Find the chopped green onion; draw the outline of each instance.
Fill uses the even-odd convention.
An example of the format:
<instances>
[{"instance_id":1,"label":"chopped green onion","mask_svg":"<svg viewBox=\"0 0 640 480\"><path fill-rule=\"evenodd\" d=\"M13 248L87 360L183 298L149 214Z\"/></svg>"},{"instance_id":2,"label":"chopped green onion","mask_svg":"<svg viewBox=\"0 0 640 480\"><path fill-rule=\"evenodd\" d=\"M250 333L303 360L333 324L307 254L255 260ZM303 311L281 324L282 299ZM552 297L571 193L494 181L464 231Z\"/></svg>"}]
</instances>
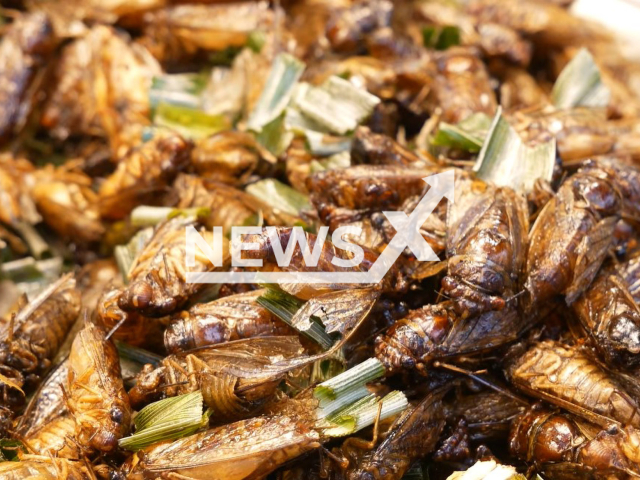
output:
<instances>
[{"instance_id":1,"label":"chopped green onion","mask_svg":"<svg viewBox=\"0 0 640 480\"><path fill-rule=\"evenodd\" d=\"M563 69L555 83L551 95L553 103L557 108L568 109L581 106L586 107L606 107L610 99L611 93L607 86L602 82L600 71L588 49L581 48L569 63Z\"/></svg>"},{"instance_id":2,"label":"chopped green onion","mask_svg":"<svg viewBox=\"0 0 640 480\"><path fill-rule=\"evenodd\" d=\"M322 171L346 168L351 165L351 155L349 151L345 151L332 155L326 159L318 161L319 160L313 160L310 165L310 173L314 173Z\"/></svg>"},{"instance_id":3,"label":"chopped green onion","mask_svg":"<svg viewBox=\"0 0 640 480\"><path fill-rule=\"evenodd\" d=\"M202 74L185 73L187 74L167 74L154 77L152 81L152 85L149 94L150 107L155 108L158 104L163 103L197 109L201 107L202 101L201 94L206 86L208 79L208 74L200 73Z\"/></svg>"},{"instance_id":4,"label":"chopped green onion","mask_svg":"<svg viewBox=\"0 0 640 480\"><path fill-rule=\"evenodd\" d=\"M272 208L294 216L298 216L300 211L310 207L309 200L307 196L284 184L274 179L268 178L252 184L246 187L246 192L264 202Z\"/></svg>"},{"instance_id":5,"label":"chopped green onion","mask_svg":"<svg viewBox=\"0 0 640 480\"><path fill-rule=\"evenodd\" d=\"M502 115L500 107L494 119L488 135L479 154L474 168L479 178L499 186L507 186L522 192L530 192L538 179L551 181L556 157L556 148L555 139L533 146L529 146L524 143L519 135Z\"/></svg>"},{"instance_id":6,"label":"chopped green onion","mask_svg":"<svg viewBox=\"0 0 640 480\"><path fill-rule=\"evenodd\" d=\"M492 124L492 119L484 113L476 113L455 125L449 124L445 122L440 123L438 132L431 142L432 146L440 146L454 148L474 153L479 152L482 147L486 135Z\"/></svg>"},{"instance_id":7,"label":"chopped green onion","mask_svg":"<svg viewBox=\"0 0 640 480\"><path fill-rule=\"evenodd\" d=\"M297 106L302 113L331 132L342 135L354 130L364 120L371 115L375 106L380 102L379 98L362 89L358 88L348 81L336 76L332 76L320 87L309 86L303 97L297 99Z\"/></svg>"},{"instance_id":8,"label":"chopped green onion","mask_svg":"<svg viewBox=\"0 0 640 480\"><path fill-rule=\"evenodd\" d=\"M525 476L517 473L515 467L499 464L494 460L490 460L486 461L477 461L472 467L465 471L461 471L455 472L446 479L448 480L526 480Z\"/></svg>"},{"instance_id":9,"label":"chopped green onion","mask_svg":"<svg viewBox=\"0 0 640 480\"><path fill-rule=\"evenodd\" d=\"M314 397L319 400L321 408L329 403L348 393L351 390L358 389L368 383L381 377L385 374L385 369L381 362L373 357L344 372L322 383L314 389Z\"/></svg>"},{"instance_id":10,"label":"chopped green onion","mask_svg":"<svg viewBox=\"0 0 640 480\"><path fill-rule=\"evenodd\" d=\"M373 424L378 414L379 404L382 403L380 415L380 421L404 411L408 405L407 397L400 391L393 391L380 400L376 395L371 394L363 398L351 405L319 422L320 426L323 430L323 434L330 437L350 435Z\"/></svg>"},{"instance_id":11,"label":"chopped green onion","mask_svg":"<svg viewBox=\"0 0 640 480\"><path fill-rule=\"evenodd\" d=\"M195 139L199 139L204 138L220 131L228 129L231 125L226 116L222 115L210 115L201 110L164 102L160 102L155 109L153 117L153 121L155 125L166 127L175 130L186 138Z\"/></svg>"},{"instance_id":12,"label":"chopped green onion","mask_svg":"<svg viewBox=\"0 0 640 480\"><path fill-rule=\"evenodd\" d=\"M154 226L161 222L178 216L182 216L195 219L205 217L211 213L209 207L198 207L181 209L170 207L159 207L142 205L134 208L131 214L131 224L136 227L143 227Z\"/></svg>"},{"instance_id":13,"label":"chopped green onion","mask_svg":"<svg viewBox=\"0 0 640 480\"><path fill-rule=\"evenodd\" d=\"M51 253L50 247L31 224L23 221L18 221L13 225L23 239L27 244L31 252L36 259L41 259L47 254Z\"/></svg>"},{"instance_id":14,"label":"chopped green onion","mask_svg":"<svg viewBox=\"0 0 640 480\"><path fill-rule=\"evenodd\" d=\"M161 400L153 403L143 408L133 420L137 430L133 435L120 439L118 443L120 447L129 450L136 451L161 441L172 440L187 436L208 425L210 411L203 413L203 397L200 391Z\"/></svg>"},{"instance_id":15,"label":"chopped green onion","mask_svg":"<svg viewBox=\"0 0 640 480\"><path fill-rule=\"evenodd\" d=\"M248 121L247 125L248 129L259 133L266 125L272 122L282 115L289 102L294 90L294 88L303 72L305 67L305 64L288 54L279 54L275 59L265 86L259 99Z\"/></svg>"},{"instance_id":16,"label":"chopped green onion","mask_svg":"<svg viewBox=\"0 0 640 480\"><path fill-rule=\"evenodd\" d=\"M318 156L329 156L344 153L348 154L351 148L352 140L350 137L336 136L320 132L308 130L305 134L308 146L311 153Z\"/></svg>"},{"instance_id":17,"label":"chopped green onion","mask_svg":"<svg viewBox=\"0 0 640 480\"><path fill-rule=\"evenodd\" d=\"M281 319L286 323L317 343L326 350L332 346L334 341L332 337L327 334L323 325L317 318L312 318L306 329L302 330L296 327L292 320L295 314L305 303L286 292L269 288L264 294L257 298L257 302L262 306Z\"/></svg>"},{"instance_id":18,"label":"chopped green onion","mask_svg":"<svg viewBox=\"0 0 640 480\"><path fill-rule=\"evenodd\" d=\"M262 31L256 30L249 34L247 41L247 47L251 49L254 53L260 53L266 41L265 35Z\"/></svg>"},{"instance_id":19,"label":"chopped green onion","mask_svg":"<svg viewBox=\"0 0 640 480\"><path fill-rule=\"evenodd\" d=\"M281 155L288 147L294 137L294 134L285 128L284 115L281 115L272 121L264 125L259 131L255 133L255 137L259 144L268 150L272 154L277 157Z\"/></svg>"}]
</instances>

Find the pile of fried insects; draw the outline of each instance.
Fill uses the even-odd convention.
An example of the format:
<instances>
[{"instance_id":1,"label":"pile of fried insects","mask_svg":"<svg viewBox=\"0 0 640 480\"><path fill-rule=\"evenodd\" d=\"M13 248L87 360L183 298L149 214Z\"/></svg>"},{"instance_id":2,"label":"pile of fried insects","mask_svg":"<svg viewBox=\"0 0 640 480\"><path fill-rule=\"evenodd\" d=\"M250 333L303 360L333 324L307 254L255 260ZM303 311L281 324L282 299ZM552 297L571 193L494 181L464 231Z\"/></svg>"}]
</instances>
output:
<instances>
[{"instance_id":1,"label":"pile of fried insects","mask_svg":"<svg viewBox=\"0 0 640 480\"><path fill-rule=\"evenodd\" d=\"M640 122L640 64L630 60L620 39L601 26L571 14L571 0L313 0L228 2L179 0L9 0L0 13L0 479L280 479L419 480L640 479ZM375 282L367 271L389 252L398 259ZM206 273L229 281L195 282ZM333 280L311 281L321 271ZM368 283L338 281L366 276Z\"/></svg>"}]
</instances>

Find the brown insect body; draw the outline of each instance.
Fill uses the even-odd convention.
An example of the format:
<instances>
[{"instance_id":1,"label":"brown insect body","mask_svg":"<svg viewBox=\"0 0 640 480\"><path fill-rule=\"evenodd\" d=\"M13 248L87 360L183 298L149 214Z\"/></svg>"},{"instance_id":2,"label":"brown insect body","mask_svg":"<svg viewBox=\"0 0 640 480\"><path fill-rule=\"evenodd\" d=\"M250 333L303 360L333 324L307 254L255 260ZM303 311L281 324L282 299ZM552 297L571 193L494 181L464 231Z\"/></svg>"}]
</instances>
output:
<instances>
[{"instance_id":1,"label":"brown insect body","mask_svg":"<svg viewBox=\"0 0 640 480\"><path fill-rule=\"evenodd\" d=\"M186 282L187 271L205 272L215 268L208 258L199 249L195 248L196 267L186 267L186 236L185 229L194 223L186 218L175 217L158 225L153 236L137 257L129 273L130 282L118 300L119 307L128 312L133 311L152 317L159 317L172 313L182 306L190 297L202 288L203 284ZM202 230L201 235L210 246L212 244L213 234ZM228 251L223 244L223 251Z\"/></svg>"},{"instance_id":2,"label":"brown insect body","mask_svg":"<svg viewBox=\"0 0 640 480\"><path fill-rule=\"evenodd\" d=\"M121 374L119 358L116 348L112 341L107 339L105 329L87 321L84 327L77 335L73 343L70 354L68 379L65 388L68 406L76 423L76 436L81 445L91 447L103 452L112 452L117 446L117 441L128 432L132 412L127 394L124 388Z\"/></svg>"},{"instance_id":3,"label":"brown insect body","mask_svg":"<svg viewBox=\"0 0 640 480\"><path fill-rule=\"evenodd\" d=\"M597 273L605 257L613 239L613 233L622 208L622 199L619 191L610 179L603 178L595 172L587 170L578 172L563 182L555 197L548 202L539 215L530 233L527 260L527 278L525 286L529 296L528 300L533 308L543 307L547 301L560 294L565 294L567 304L572 304L589 285Z\"/></svg>"},{"instance_id":4,"label":"brown insect body","mask_svg":"<svg viewBox=\"0 0 640 480\"><path fill-rule=\"evenodd\" d=\"M640 427L640 405L622 386L578 347L568 347L554 341L549 340L535 344L523 354L511 360L506 367L506 374L512 384L528 394L557 405L590 421L604 427L614 423L636 427Z\"/></svg>"},{"instance_id":5,"label":"brown insect body","mask_svg":"<svg viewBox=\"0 0 640 480\"><path fill-rule=\"evenodd\" d=\"M640 311L636 303L624 284L624 280L612 269L603 268L591 285L572 306L582 326L603 358L609 365L630 368L640 366Z\"/></svg>"},{"instance_id":6,"label":"brown insect body","mask_svg":"<svg viewBox=\"0 0 640 480\"><path fill-rule=\"evenodd\" d=\"M262 478L286 462L320 446L320 439L318 433L303 423L286 416L263 416L236 422L171 442L165 442L148 448L136 454L123 468L130 480L183 478L207 480L240 480L248 478Z\"/></svg>"},{"instance_id":7,"label":"brown insect body","mask_svg":"<svg viewBox=\"0 0 640 480\"><path fill-rule=\"evenodd\" d=\"M450 205L447 218L447 254L448 270L447 275L442 281L442 288L445 296L452 299L456 312L463 317L480 314L492 310L501 310L519 292L524 266L527 233L529 229L527 208L525 199L509 188L496 188L471 181L458 186L458 191L463 191L454 203Z\"/></svg>"},{"instance_id":8,"label":"brown insect body","mask_svg":"<svg viewBox=\"0 0 640 480\"><path fill-rule=\"evenodd\" d=\"M638 442L640 433L635 428L602 430L570 415L542 408L534 408L514 421L511 432L509 446L512 455L537 465L541 472L550 478L603 480L608 479L629 479L631 474L638 475L640 471Z\"/></svg>"},{"instance_id":9,"label":"brown insect body","mask_svg":"<svg viewBox=\"0 0 640 480\"><path fill-rule=\"evenodd\" d=\"M128 215L135 206L153 201L159 192L168 187L178 173L188 165L192 146L191 142L182 138L178 134L157 132L153 138L137 147L129 149L119 162L115 172L108 177L101 186L98 194L100 201L100 212L103 217L113 220L121 219Z\"/></svg>"},{"instance_id":10,"label":"brown insect body","mask_svg":"<svg viewBox=\"0 0 640 480\"><path fill-rule=\"evenodd\" d=\"M257 290L221 298L208 303L198 304L185 311L173 315L164 333L165 347L169 353L175 353L200 347L241 339L265 336L292 335L296 332L276 316L258 304L255 300L266 291Z\"/></svg>"},{"instance_id":11,"label":"brown insect body","mask_svg":"<svg viewBox=\"0 0 640 480\"><path fill-rule=\"evenodd\" d=\"M6 142L23 127L30 109L24 108L31 105L33 100L27 97L40 70L49 55L53 52L55 45L54 34L51 22L46 15L41 12L21 15L9 26L0 43L0 62L4 65L0 83L0 97L3 107L0 117L0 142Z\"/></svg>"},{"instance_id":12,"label":"brown insect body","mask_svg":"<svg viewBox=\"0 0 640 480\"><path fill-rule=\"evenodd\" d=\"M255 412L272 398L278 386L288 372L298 367L302 367L308 362L297 337L259 337L206 347L196 350L167 356L156 369L146 364L137 378L136 384L128 393L135 409L158 399L201 390L206 404L216 412L216 419L235 419L245 417Z\"/></svg>"},{"instance_id":13,"label":"brown insect body","mask_svg":"<svg viewBox=\"0 0 640 480\"><path fill-rule=\"evenodd\" d=\"M374 450L366 454L346 472L346 478L350 480L399 480L415 461L423 457L434 450L444 428L446 419L442 399L450 387L444 387L431 393L415 407L407 409L391 426L383 442ZM346 440L341 450L345 453L345 444L350 441Z\"/></svg>"},{"instance_id":14,"label":"brown insect body","mask_svg":"<svg viewBox=\"0 0 640 480\"><path fill-rule=\"evenodd\" d=\"M376 358L384 364L389 374L414 368L424 372L433 360L483 352L504 345L517 339L526 326L526 320L514 307L508 307L501 311L493 311L467 318L462 318L457 315L451 302L445 302L437 304L427 305L419 309L411 311L408 316L395 322L387 331L376 338L375 345Z\"/></svg>"},{"instance_id":15,"label":"brown insect body","mask_svg":"<svg viewBox=\"0 0 640 480\"><path fill-rule=\"evenodd\" d=\"M0 373L22 388L29 389L37 384L41 376L51 366L51 361L58 351L80 311L81 296L79 291L75 289L75 280L65 277L50 287L22 309L10 320L0 325ZM21 402L25 398L20 394L16 399L4 385L5 405L12 405L14 400Z\"/></svg>"},{"instance_id":16,"label":"brown insect body","mask_svg":"<svg viewBox=\"0 0 640 480\"><path fill-rule=\"evenodd\" d=\"M86 466L80 462L75 462L64 459L48 458L44 456L28 455L22 455L19 462L4 462L0 463L0 478L7 480L20 480L27 479L50 480L57 480L61 479L70 480L89 480L95 477L88 471Z\"/></svg>"}]
</instances>

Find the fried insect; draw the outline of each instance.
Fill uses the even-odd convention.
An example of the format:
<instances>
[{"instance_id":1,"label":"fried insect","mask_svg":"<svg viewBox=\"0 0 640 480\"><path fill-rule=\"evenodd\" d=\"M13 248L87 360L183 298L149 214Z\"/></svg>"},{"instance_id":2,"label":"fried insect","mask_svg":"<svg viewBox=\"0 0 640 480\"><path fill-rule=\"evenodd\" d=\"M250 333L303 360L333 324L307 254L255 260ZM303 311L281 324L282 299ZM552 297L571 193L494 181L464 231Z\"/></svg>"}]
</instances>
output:
<instances>
[{"instance_id":1,"label":"fried insect","mask_svg":"<svg viewBox=\"0 0 640 480\"><path fill-rule=\"evenodd\" d=\"M201 222L209 228L221 225L224 234L228 234L233 226L257 224L260 209L256 207L255 198L242 191L231 186L219 183L208 182L196 176L184 174L180 174L176 179L173 186L178 198L177 208L209 208L210 214L198 216Z\"/></svg>"},{"instance_id":2,"label":"fried insect","mask_svg":"<svg viewBox=\"0 0 640 480\"><path fill-rule=\"evenodd\" d=\"M432 88L427 99L427 103L432 114L439 107L442 111L441 120L453 124L460 122L472 114L481 112L490 116L494 115L497 104L494 92L484 63L468 49L454 47L438 53L435 62L437 70Z\"/></svg>"},{"instance_id":3,"label":"fried insect","mask_svg":"<svg viewBox=\"0 0 640 480\"><path fill-rule=\"evenodd\" d=\"M76 436L81 446L89 446L103 452L112 452L117 446L117 441L127 433L130 425L131 409L128 397L123 385L118 354L113 342L107 339L105 329L87 320L84 327L77 335L73 343L70 354L68 379L65 387L68 407L76 423Z\"/></svg>"},{"instance_id":4,"label":"fried insect","mask_svg":"<svg viewBox=\"0 0 640 480\"><path fill-rule=\"evenodd\" d=\"M257 290L218 299L208 303L198 304L186 310L172 316L171 321L164 333L164 342L166 350L170 353L175 353L205 346L236 340L264 336L292 335L296 332L276 316L258 304L255 299L264 294L265 290Z\"/></svg>"},{"instance_id":5,"label":"fried insect","mask_svg":"<svg viewBox=\"0 0 640 480\"><path fill-rule=\"evenodd\" d=\"M4 143L21 130L31 109L33 99L28 96L34 94L34 86L38 81L39 71L44 66L48 56L52 53L56 43L52 26L50 21L46 15L40 12L20 15L9 27L3 36L0 45L0 63L4 66L1 77L0 86L0 101L3 106L0 116L0 142Z\"/></svg>"},{"instance_id":6,"label":"fried insect","mask_svg":"<svg viewBox=\"0 0 640 480\"><path fill-rule=\"evenodd\" d=\"M100 209L102 217L110 219L122 219L137 205L153 200L154 196L168 187L178 173L188 165L192 144L177 134L157 132L152 139L137 147L132 148L120 159L116 171L105 180L99 189Z\"/></svg>"},{"instance_id":7,"label":"fried insect","mask_svg":"<svg viewBox=\"0 0 640 480\"><path fill-rule=\"evenodd\" d=\"M523 275L527 235L529 229L527 205L524 197L508 188L497 188L471 181L458 186L457 190L462 192L449 207L447 219L447 253L448 273L442 281L442 289L445 296L452 299L456 312L464 318L493 310L502 310L519 293Z\"/></svg>"},{"instance_id":8,"label":"fried insect","mask_svg":"<svg viewBox=\"0 0 640 480\"><path fill-rule=\"evenodd\" d=\"M202 178L211 181L232 185L242 185L259 167L262 162L275 163L273 155L260 145L253 136L246 132L232 131L224 131L198 141L197 141L192 153L192 165L197 174Z\"/></svg>"},{"instance_id":9,"label":"fried insect","mask_svg":"<svg viewBox=\"0 0 640 480\"><path fill-rule=\"evenodd\" d=\"M181 478L208 480L214 479L241 480L247 478L262 478L286 462L320 446L320 438L317 432L301 422L286 416L266 416L239 421L168 443L161 443L136 454L122 467L128 479L137 480L156 478L168 479Z\"/></svg>"},{"instance_id":10,"label":"fried insect","mask_svg":"<svg viewBox=\"0 0 640 480\"><path fill-rule=\"evenodd\" d=\"M63 388L68 376L68 361L66 360L53 369L34 394L22 415L16 420L14 430L15 436L27 445L29 449L37 454L61 458L78 459L82 458L82 453L75 437L75 422L68 411L65 401Z\"/></svg>"},{"instance_id":11,"label":"fried insect","mask_svg":"<svg viewBox=\"0 0 640 480\"><path fill-rule=\"evenodd\" d=\"M504 345L517 339L526 326L526 320L514 307L507 307L501 311L491 311L480 315L464 318L457 315L451 302L445 302L437 304L427 305L419 309L411 311L407 317L397 321L375 340L375 357L384 364L388 374L415 368L424 373L434 360L464 355L477 354Z\"/></svg>"},{"instance_id":12,"label":"fried insect","mask_svg":"<svg viewBox=\"0 0 640 480\"><path fill-rule=\"evenodd\" d=\"M434 450L445 425L446 420L443 405L443 396L449 391L449 387L443 387L431 393L415 407L407 410L392 424L384 440L375 450L365 453L362 458L354 462L349 462L345 477L350 480L399 480L409 469L413 463ZM348 450L361 447L362 441L356 438L346 439L341 448L342 452L353 460L354 454Z\"/></svg>"},{"instance_id":13,"label":"fried insect","mask_svg":"<svg viewBox=\"0 0 640 480\"><path fill-rule=\"evenodd\" d=\"M134 346L151 347L161 343L162 327L157 319L146 317L134 311L126 312L119 307L118 301L122 293L122 288L113 288L104 292L99 300L96 309L96 314L104 326L109 332L114 329L112 336L115 340L119 340Z\"/></svg>"},{"instance_id":14,"label":"fried insect","mask_svg":"<svg viewBox=\"0 0 640 480\"><path fill-rule=\"evenodd\" d=\"M619 273L624 281L626 287L636 303L640 303L640 252L637 252L627 261L617 267Z\"/></svg>"},{"instance_id":15,"label":"fried insect","mask_svg":"<svg viewBox=\"0 0 640 480\"><path fill-rule=\"evenodd\" d=\"M527 257L527 278L525 286L529 296L528 303L535 309L540 307L557 295L564 294L568 305L573 303L589 285L597 273L612 242L614 230L622 208L622 199L619 190L606 175L601 175L594 170L581 170L563 182L555 198L551 199L540 213L529 234L529 249Z\"/></svg>"},{"instance_id":16,"label":"fried insect","mask_svg":"<svg viewBox=\"0 0 640 480\"><path fill-rule=\"evenodd\" d=\"M203 253L196 247L194 256L196 264L193 268L186 265L186 228L194 225L192 220L177 217L158 224L153 236L137 257L129 273L129 283L123 291L118 300L118 306L127 312L137 312L143 315L158 317L172 313L182 306L194 294L201 290L204 284L198 283L187 283L187 273L212 271L215 267ZM199 233L210 246L213 236L211 232L203 231ZM222 252L229 252L225 242Z\"/></svg>"},{"instance_id":17,"label":"fried insect","mask_svg":"<svg viewBox=\"0 0 640 480\"><path fill-rule=\"evenodd\" d=\"M104 137L108 139L114 152L118 152L119 147L129 145L135 139L138 144L141 127L148 124L150 107L148 91L154 75L159 75L161 70L157 62L144 48L129 41L128 37L105 25L96 25L63 49L60 59L55 66L53 89L45 105L40 122L53 136L62 140L79 135Z\"/></svg>"},{"instance_id":18,"label":"fried insect","mask_svg":"<svg viewBox=\"0 0 640 480\"><path fill-rule=\"evenodd\" d=\"M146 365L137 377L136 385L129 391L131 403L136 409L158 399L201 390L206 404L216 412L216 418L230 420L246 417L254 413L272 398L278 386L288 372L307 363L309 357L305 356L297 337L263 337L231 342L167 356L156 369L151 365Z\"/></svg>"},{"instance_id":19,"label":"fried insect","mask_svg":"<svg viewBox=\"0 0 640 480\"><path fill-rule=\"evenodd\" d=\"M526 407L511 397L494 391L483 391L478 393L456 396L447 406L447 418L457 418L464 417L470 441L502 440L507 437L513 420L525 411Z\"/></svg>"},{"instance_id":20,"label":"fried insect","mask_svg":"<svg viewBox=\"0 0 640 480\"><path fill-rule=\"evenodd\" d=\"M19 387L28 391L38 383L42 374L46 372L70 328L80 312L80 292L75 289L75 280L66 275L51 286L7 321L0 325L0 375L11 380ZM4 405L16 406L24 400L23 394L16 397L14 388L8 388L5 381L2 392Z\"/></svg>"},{"instance_id":21,"label":"fried insect","mask_svg":"<svg viewBox=\"0 0 640 480\"><path fill-rule=\"evenodd\" d=\"M66 165L55 169L49 166L37 171L35 175L35 185L31 190L31 194L40 214L45 222L62 237L81 242L94 242L99 240L105 232L105 228L100 220L97 195L91 188L92 182L91 178L79 171L74 171L73 165Z\"/></svg>"},{"instance_id":22,"label":"fried insect","mask_svg":"<svg viewBox=\"0 0 640 480\"><path fill-rule=\"evenodd\" d=\"M30 224L34 224L41 220L29 191L34 181L33 177L34 167L28 160L20 158L14 158L6 153L0 156L0 221L7 225L16 226L20 221L24 221Z\"/></svg>"},{"instance_id":23,"label":"fried insect","mask_svg":"<svg viewBox=\"0 0 640 480\"><path fill-rule=\"evenodd\" d=\"M402 146L386 135L375 133L371 131L368 127L361 126L356 129L351 149L351 160L353 165L367 164L368 165L393 165L407 167L411 167L420 169L425 167L425 161L412 151Z\"/></svg>"},{"instance_id":24,"label":"fried insect","mask_svg":"<svg viewBox=\"0 0 640 480\"><path fill-rule=\"evenodd\" d=\"M570 347L548 340L536 344L524 353L509 360L505 369L508 378L513 385L528 394L559 406L588 420L604 427L614 423L636 427L640 427L640 405L617 381L589 357L578 347Z\"/></svg>"},{"instance_id":25,"label":"fried insect","mask_svg":"<svg viewBox=\"0 0 640 480\"><path fill-rule=\"evenodd\" d=\"M611 366L628 367L632 368L640 365L640 311L636 303L624 284L624 280L611 268L603 268L591 285L572 306L573 310L592 342L606 362Z\"/></svg>"},{"instance_id":26,"label":"fried insect","mask_svg":"<svg viewBox=\"0 0 640 480\"><path fill-rule=\"evenodd\" d=\"M608 479L625 479L640 476L640 431L631 427L621 429L614 427L607 430L601 430L570 415L546 409L538 406L520 417L513 424L510 436L509 446L511 454L526 461L535 463L543 474L552 478L601 480Z\"/></svg>"},{"instance_id":27,"label":"fried insect","mask_svg":"<svg viewBox=\"0 0 640 480\"><path fill-rule=\"evenodd\" d=\"M231 48L243 47L247 42L251 32L272 26L272 13L268 7L268 2L243 3L200 5L192 4L174 6L151 12L145 16L144 36L141 41L157 59L164 63L170 64L187 60L205 52L216 52Z\"/></svg>"},{"instance_id":28,"label":"fried insect","mask_svg":"<svg viewBox=\"0 0 640 480\"><path fill-rule=\"evenodd\" d=\"M0 478L7 480L21 480L25 479L54 480L64 479L69 480L88 480L95 477L88 470L84 464L64 459L57 459L44 456L34 455L22 455L19 462L4 462L0 463Z\"/></svg>"}]
</instances>

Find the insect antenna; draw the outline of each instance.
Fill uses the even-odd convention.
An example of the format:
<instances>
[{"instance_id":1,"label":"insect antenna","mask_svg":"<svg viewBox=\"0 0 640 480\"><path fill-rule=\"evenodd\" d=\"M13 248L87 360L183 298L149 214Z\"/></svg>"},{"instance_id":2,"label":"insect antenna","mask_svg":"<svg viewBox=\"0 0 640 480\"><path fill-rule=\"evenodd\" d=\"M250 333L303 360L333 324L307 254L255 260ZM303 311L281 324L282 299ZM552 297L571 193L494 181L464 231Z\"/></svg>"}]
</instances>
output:
<instances>
[{"instance_id":1,"label":"insect antenna","mask_svg":"<svg viewBox=\"0 0 640 480\"><path fill-rule=\"evenodd\" d=\"M113 334L124 324L127 319L126 314L125 316L115 324L107 334L105 337L105 341L110 339Z\"/></svg>"},{"instance_id":2,"label":"insect antenna","mask_svg":"<svg viewBox=\"0 0 640 480\"><path fill-rule=\"evenodd\" d=\"M528 406L529 402L514 394L508 390L495 384L492 382L481 377L474 372L449 364L437 361L434 361L433 366L437 368L443 368L454 372L463 374L483 385L518 402Z\"/></svg>"}]
</instances>

